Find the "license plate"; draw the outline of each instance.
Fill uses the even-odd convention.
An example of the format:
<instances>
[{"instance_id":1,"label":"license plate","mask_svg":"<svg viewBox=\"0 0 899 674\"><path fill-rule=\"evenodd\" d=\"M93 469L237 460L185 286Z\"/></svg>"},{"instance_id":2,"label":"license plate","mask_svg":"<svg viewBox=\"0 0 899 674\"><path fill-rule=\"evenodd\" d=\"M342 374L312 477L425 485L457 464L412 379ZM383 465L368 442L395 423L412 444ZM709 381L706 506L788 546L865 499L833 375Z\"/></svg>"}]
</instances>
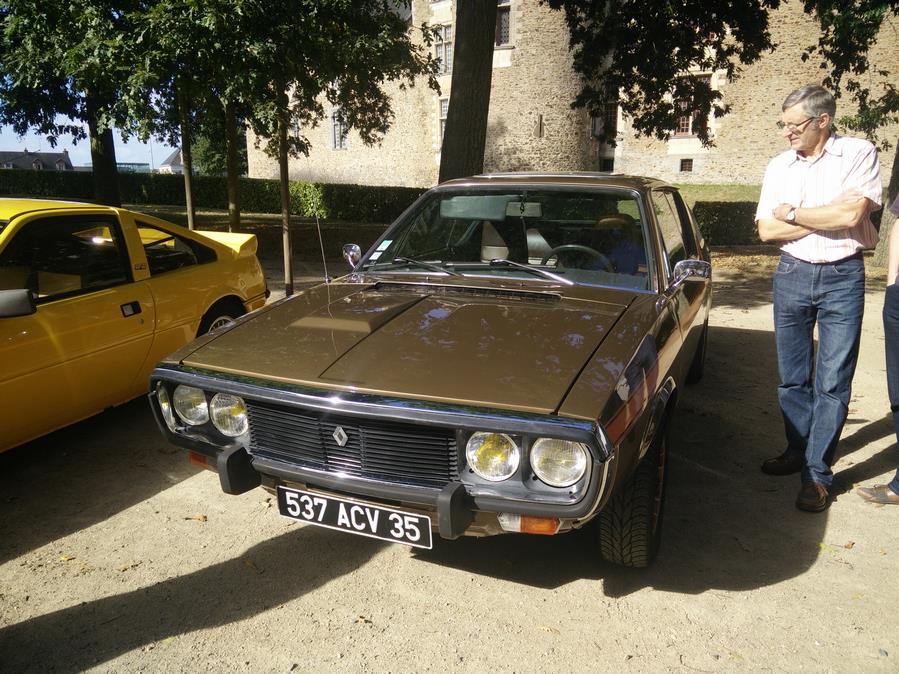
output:
<instances>
[{"instance_id":1,"label":"license plate","mask_svg":"<svg viewBox=\"0 0 899 674\"><path fill-rule=\"evenodd\" d=\"M431 519L427 516L382 507L363 504L331 496L324 496L279 485L277 492L279 513L285 517L323 527L420 548L432 549Z\"/></svg>"}]
</instances>

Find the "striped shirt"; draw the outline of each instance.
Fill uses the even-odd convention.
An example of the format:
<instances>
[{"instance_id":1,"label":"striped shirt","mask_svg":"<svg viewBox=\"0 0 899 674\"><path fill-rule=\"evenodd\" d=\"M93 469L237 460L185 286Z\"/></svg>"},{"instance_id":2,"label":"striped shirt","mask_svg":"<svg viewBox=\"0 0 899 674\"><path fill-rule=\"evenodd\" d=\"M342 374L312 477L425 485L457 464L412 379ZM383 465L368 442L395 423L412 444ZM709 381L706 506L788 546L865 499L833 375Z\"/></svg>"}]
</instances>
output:
<instances>
[{"instance_id":1,"label":"striped shirt","mask_svg":"<svg viewBox=\"0 0 899 674\"><path fill-rule=\"evenodd\" d=\"M878 206L882 206L882 186L877 150L868 140L833 135L828 139L821 154L810 159L791 149L772 159L765 172L756 219L773 218L775 208L781 204L789 204L796 207L811 208L827 205L843 192L854 188ZM879 237L868 214L854 227L830 231L817 230L799 239L782 243L781 249L799 259L813 263L833 262L848 257L861 250L874 248Z\"/></svg>"}]
</instances>

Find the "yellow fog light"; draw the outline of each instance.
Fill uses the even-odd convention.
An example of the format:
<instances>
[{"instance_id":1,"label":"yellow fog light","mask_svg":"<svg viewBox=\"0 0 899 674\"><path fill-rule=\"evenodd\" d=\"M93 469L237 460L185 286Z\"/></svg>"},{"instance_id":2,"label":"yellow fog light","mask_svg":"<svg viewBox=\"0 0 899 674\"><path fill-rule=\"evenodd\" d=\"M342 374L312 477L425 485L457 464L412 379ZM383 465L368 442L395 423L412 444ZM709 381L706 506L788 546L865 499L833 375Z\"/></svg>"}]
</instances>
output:
<instances>
[{"instance_id":1,"label":"yellow fog light","mask_svg":"<svg viewBox=\"0 0 899 674\"><path fill-rule=\"evenodd\" d=\"M178 385L175 389L173 397L173 406L179 417L186 423L190 425L200 425L206 423L209 419L208 408L204 391L197 388L185 385Z\"/></svg>"},{"instance_id":2,"label":"yellow fog light","mask_svg":"<svg viewBox=\"0 0 899 674\"><path fill-rule=\"evenodd\" d=\"M209 406L210 410L210 416L215 427L223 434L230 437L240 436L247 432L248 428L247 411L245 403L240 397L228 394L218 393L211 399Z\"/></svg>"},{"instance_id":3,"label":"yellow fog light","mask_svg":"<svg viewBox=\"0 0 899 674\"><path fill-rule=\"evenodd\" d=\"M585 474L588 462L588 453L585 445L577 442L548 438L540 438L533 445L530 452L530 464L537 477L548 485L556 487L568 487L580 480Z\"/></svg>"},{"instance_id":4,"label":"yellow fog light","mask_svg":"<svg viewBox=\"0 0 899 674\"><path fill-rule=\"evenodd\" d=\"M478 475L484 479L492 482L496 482L508 479L517 471L520 460L520 449L511 437L502 433L493 433L479 432L472 435L466 446L466 455L468 466Z\"/></svg>"}]
</instances>

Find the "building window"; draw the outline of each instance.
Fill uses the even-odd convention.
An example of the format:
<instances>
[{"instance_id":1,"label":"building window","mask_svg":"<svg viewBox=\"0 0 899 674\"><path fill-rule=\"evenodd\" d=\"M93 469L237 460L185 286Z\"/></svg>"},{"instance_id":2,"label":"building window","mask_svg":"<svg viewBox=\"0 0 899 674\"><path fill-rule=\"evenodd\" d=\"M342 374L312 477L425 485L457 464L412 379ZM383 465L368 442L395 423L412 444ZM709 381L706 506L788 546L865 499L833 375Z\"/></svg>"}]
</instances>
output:
<instances>
[{"instance_id":1,"label":"building window","mask_svg":"<svg viewBox=\"0 0 899 674\"><path fill-rule=\"evenodd\" d=\"M42 170L42 165L40 161L35 159L32 163L32 168L35 170Z\"/></svg>"},{"instance_id":2,"label":"building window","mask_svg":"<svg viewBox=\"0 0 899 674\"><path fill-rule=\"evenodd\" d=\"M675 129L675 136L683 137L687 136L691 137L696 135L694 127L698 113L691 100L678 100L675 104L682 114L678 117ZM710 85L711 81L711 76L701 76L696 79Z\"/></svg>"},{"instance_id":3,"label":"building window","mask_svg":"<svg viewBox=\"0 0 899 674\"><path fill-rule=\"evenodd\" d=\"M453 25L444 25L438 27L438 32L435 44L435 56L438 62L438 74L445 74L450 73L452 69L453 49Z\"/></svg>"},{"instance_id":4,"label":"building window","mask_svg":"<svg viewBox=\"0 0 899 674\"><path fill-rule=\"evenodd\" d=\"M687 159L680 159L680 172L693 172L693 158Z\"/></svg>"},{"instance_id":5,"label":"building window","mask_svg":"<svg viewBox=\"0 0 899 674\"><path fill-rule=\"evenodd\" d=\"M496 19L495 46L506 46L511 43L510 28L511 0L497 0L497 14Z\"/></svg>"},{"instance_id":6,"label":"building window","mask_svg":"<svg viewBox=\"0 0 899 674\"><path fill-rule=\"evenodd\" d=\"M439 125L440 141L442 142L444 135L449 103L449 98L441 98L439 101Z\"/></svg>"},{"instance_id":7,"label":"building window","mask_svg":"<svg viewBox=\"0 0 899 674\"><path fill-rule=\"evenodd\" d=\"M340 118L339 113L335 111L332 115L332 145L333 149L347 149L348 145L348 140L347 136L348 132L346 125Z\"/></svg>"},{"instance_id":8,"label":"building window","mask_svg":"<svg viewBox=\"0 0 899 674\"><path fill-rule=\"evenodd\" d=\"M602 172L614 172L614 157L600 157L600 163L599 170Z\"/></svg>"}]
</instances>

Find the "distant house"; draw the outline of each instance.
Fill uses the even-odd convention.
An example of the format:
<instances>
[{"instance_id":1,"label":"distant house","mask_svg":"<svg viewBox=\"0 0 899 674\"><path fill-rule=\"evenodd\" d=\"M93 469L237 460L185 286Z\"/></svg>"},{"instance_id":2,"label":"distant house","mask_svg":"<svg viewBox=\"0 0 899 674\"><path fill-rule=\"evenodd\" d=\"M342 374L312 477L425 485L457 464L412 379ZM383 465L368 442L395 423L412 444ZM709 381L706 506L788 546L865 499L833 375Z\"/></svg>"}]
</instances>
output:
<instances>
[{"instance_id":1,"label":"distant house","mask_svg":"<svg viewBox=\"0 0 899 674\"><path fill-rule=\"evenodd\" d=\"M0 169L52 170L61 171L70 171L75 170L65 149L61 153L46 152L29 152L26 148L21 151L0 151Z\"/></svg>"},{"instance_id":2,"label":"distant house","mask_svg":"<svg viewBox=\"0 0 899 674\"><path fill-rule=\"evenodd\" d=\"M158 172L162 174L182 174L183 172L182 156L180 148L173 151L159 166Z\"/></svg>"}]
</instances>

